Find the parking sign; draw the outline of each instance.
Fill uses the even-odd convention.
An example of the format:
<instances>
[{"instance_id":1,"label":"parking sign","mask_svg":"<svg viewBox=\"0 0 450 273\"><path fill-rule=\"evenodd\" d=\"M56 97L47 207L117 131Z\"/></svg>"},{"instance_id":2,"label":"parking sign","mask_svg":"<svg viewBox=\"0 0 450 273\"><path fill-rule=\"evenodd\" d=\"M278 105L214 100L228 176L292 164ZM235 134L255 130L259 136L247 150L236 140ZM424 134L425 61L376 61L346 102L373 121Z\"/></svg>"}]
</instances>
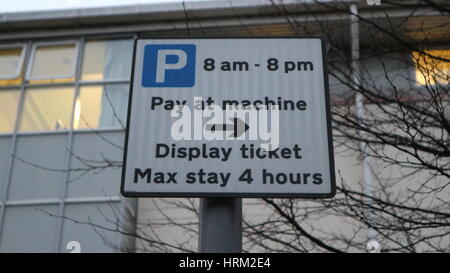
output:
<instances>
[{"instance_id":1,"label":"parking sign","mask_svg":"<svg viewBox=\"0 0 450 273\"><path fill-rule=\"evenodd\" d=\"M142 71L142 87L193 87L195 82L195 53L196 48L194 44L166 44L162 45L147 45L144 49L144 65Z\"/></svg>"},{"instance_id":2,"label":"parking sign","mask_svg":"<svg viewBox=\"0 0 450 273\"><path fill-rule=\"evenodd\" d=\"M335 183L330 111L324 44L322 38L245 38L211 39L144 39L136 41L133 67L132 86L130 93L121 190L124 196L135 197L171 196L176 197L284 197L329 198L335 195Z\"/></svg>"}]
</instances>

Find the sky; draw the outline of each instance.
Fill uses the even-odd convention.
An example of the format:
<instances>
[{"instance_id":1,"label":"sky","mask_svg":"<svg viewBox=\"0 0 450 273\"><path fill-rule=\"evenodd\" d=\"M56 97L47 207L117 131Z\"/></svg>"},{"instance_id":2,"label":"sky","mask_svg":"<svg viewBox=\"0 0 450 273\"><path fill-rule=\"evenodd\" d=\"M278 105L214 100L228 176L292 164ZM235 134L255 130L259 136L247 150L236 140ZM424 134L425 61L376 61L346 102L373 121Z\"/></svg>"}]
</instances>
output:
<instances>
[{"instance_id":1,"label":"sky","mask_svg":"<svg viewBox=\"0 0 450 273\"><path fill-rule=\"evenodd\" d=\"M117 6L124 5L143 4L154 3L177 2L182 2L183 0L0 0L0 13L9 13L20 12L35 11L50 10L63 9L86 8L94 7ZM186 1L203 1L201 0L184 0Z\"/></svg>"}]
</instances>

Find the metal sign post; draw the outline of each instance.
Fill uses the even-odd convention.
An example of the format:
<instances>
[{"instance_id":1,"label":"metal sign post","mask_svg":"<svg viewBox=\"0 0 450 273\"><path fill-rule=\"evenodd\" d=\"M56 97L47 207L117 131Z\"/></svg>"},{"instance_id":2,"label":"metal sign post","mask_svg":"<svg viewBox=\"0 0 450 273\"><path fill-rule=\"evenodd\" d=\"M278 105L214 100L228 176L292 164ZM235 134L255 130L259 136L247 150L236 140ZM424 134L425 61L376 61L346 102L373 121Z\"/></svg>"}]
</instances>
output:
<instances>
[{"instance_id":1,"label":"metal sign post","mask_svg":"<svg viewBox=\"0 0 450 273\"><path fill-rule=\"evenodd\" d=\"M238 253L242 252L242 198L201 198L200 202L199 241L199 245L198 246L199 252L208 253Z\"/></svg>"},{"instance_id":2,"label":"metal sign post","mask_svg":"<svg viewBox=\"0 0 450 273\"><path fill-rule=\"evenodd\" d=\"M201 197L199 250L205 252L240 252L242 243L242 198L262 197L295 198L329 198L335 195L335 182L330 110L324 41L316 37L302 38L260 38L146 39L137 40L135 44L132 82L130 91L121 190L125 197Z\"/></svg>"}]
</instances>

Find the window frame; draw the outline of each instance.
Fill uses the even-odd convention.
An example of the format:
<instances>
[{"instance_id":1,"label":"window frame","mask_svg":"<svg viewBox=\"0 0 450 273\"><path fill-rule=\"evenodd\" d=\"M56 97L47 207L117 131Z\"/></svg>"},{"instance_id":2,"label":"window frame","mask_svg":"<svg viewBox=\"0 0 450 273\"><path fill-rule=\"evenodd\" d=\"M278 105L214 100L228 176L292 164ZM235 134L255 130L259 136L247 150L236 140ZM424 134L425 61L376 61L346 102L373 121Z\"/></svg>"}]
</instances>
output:
<instances>
[{"instance_id":1,"label":"window frame","mask_svg":"<svg viewBox=\"0 0 450 273\"><path fill-rule=\"evenodd\" d=\"M22 71L25 59L25 55L27 47L27 44L23 43L17 43L13 44L8 44L0 45L0 50L5 49L10 49L21 48L21 54L19 58L18 66L17 67L14 75L8 75L4 76L0 75L0 80L9 80L19 78Z\"/></svg>"},{"instance_id":2,"label":"window frame","mask_svg":"<svg viewBox=\"0 0 450 273\"><path fill-rule=\"evenodd\" d=\"M56 39L48 37L41 39L28 39L27 41L19 40L8 42L10 43L0 44L0 48L23 46L23 62L21 66L20 83L8 84L0 87L0 92L14 88L20 89L19 105L16 113L14 130L10 132L1 132L0 137L5 136L40 135L94 132L112 132L125 130L120 125L114 126L107 126L96 128L82 128L77 129L73 128L74 107L72 106L70 128L57 130L19 131L24 109L26 89L37 87L66 87L70 86L75 87L74 104L79 95L81 88L94 85L121 84L127 85L129 91L130 82L130 78L120 78L92 80L81 80L84 51L85 53L85 43L93 41L112 41L119 40L130 41L132 45L134 40L137 38L136 34L104 34L102 35L85 35L74 37L67 37L67 40ZM73 55L75 59L74 63L73 80L64 82L52 81L54 79L60 79L60 77L44 77L48 82L33 82L42 78L27 78L30 73L35 60L35 53L39 46L68 45L74 45L75 54ZM126 124L126 116L120 121ZM130 63L130 75L132 69Z\"/></svg>"},{"instance_id":3,"label":"window frame","mask_svg":"<svg viewBox=\"0 0 450 273\"><path fill-rule=\"evenodd\" d=\"M27 70L25 76L25 81L42 80L49 80L62 79L75 78L76 73L77 63L79 52L79 40L68 40L66 41L54 41L36 42L32 44L30 58L28 63ZM32 70L35 60L35 55L38 47L43 46L62 46L64 45L75 45L74 50L73 63L72 67L71 74L62 76L53 76L33 77L31 76Z\"/></svg>"}]
</instances>

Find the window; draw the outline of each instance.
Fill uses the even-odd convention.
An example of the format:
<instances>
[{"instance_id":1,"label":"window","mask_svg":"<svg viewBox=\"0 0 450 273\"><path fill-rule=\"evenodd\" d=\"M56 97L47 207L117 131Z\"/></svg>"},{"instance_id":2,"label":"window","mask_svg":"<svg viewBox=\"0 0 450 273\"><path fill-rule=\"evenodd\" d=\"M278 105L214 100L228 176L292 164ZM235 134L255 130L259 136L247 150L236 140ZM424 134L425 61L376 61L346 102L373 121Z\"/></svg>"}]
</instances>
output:
<instances>
[{"instance_id":1,"label":"window","mask_svg":"<svg viewBox=\"0 0 450 273\"><path fill-rule=\"evenodd\" d=\"M47 206L45 205L38 205L36 206L21 206L8 208L5 213L4 218L4 225L1 236L1 243L0 252L51 252L55 243L55 234L57 231L57 218L49 216L41 211L42 210L50 214L58 214L58 206L54 205Z\"/></svg>"},{"instance_id":2,"label":"window","mask_svg":"<svg viewBox=\"0 0 450 273\"><path fill-rule=\"evenodd\" d=\"M13 132L19 100L20 93L19 90L0 90L0 133L8 133Z\"/></svg>"},{"instance_id":3,"label":"window","mask_svg":"<svg viewBox=\"0 0 450 273\"><path fill-rule=\"evenodd\" d=\"M125 119L126 119L128 95L128 85L120 84L107 84L103 85L88 86L81 88L80 93L76 101L74 117L74 129L107 128L115 127L118 128L124 128Z\"/></svg>"},{"instance_id":4,"label":"window","mask_svg":"<svg viewBox=\"0 0 450 273\"><path fill-rule=\"evenodd\" d=\"M19 131L33 131L56 130L70 129L71 111L73 102L74 90L72 87L53 87L51 88L28 88L25 93L24 109L22 115L22 119L19 127Z\"/></svg>"},{"instance_id":5,"label":"window","mask_svg":"<svg viewBox=\"0 0 450 273\"><path fill-rule=\"evenodd\" d=\"M55 172L49 171L45 168L54 169L65 169L65 164L67 141L67 134L38 135L33 134L29 135L19 135L16 140L15 159L13 163L14 167L11 170L11 183L8 191L7 200L45 199L57 198L61 192L63 185L61 182L64 180L65 174L61 172ZM22 159L28 162L32 162L37 165L47 167L41 168L33 166L18 159Z\"/></svg>"},{"instance_id":6,"label":"window","mask_svg":"<svg viewBox=\"0 0 450 273\"><path fill-rule=\"evenodd\" d=\"M0 47L0 134L13 134L17 124L17 133L36 131L83 130L104 128L109 129L123 129L126 119L128 94L132 59L133 43L132 39L118 38L113 39L57 41L31 42L29 47L24 44L13 44Z\"/></svg>"},{"instance_id":7,"label":"window","mask_svg":"<svg viewBox=\"0 0 450 273\"><path fill-rule=\"evenodd\" d=\"M102 41L86 41L83 62L82 75L81 79L84 81L94 81L118 79L123 79L128 80L130 76L133 47L131 40L107 40Z\"/></svg>"},{"instance_id":8,"label":"window","mask_svg":"<svg viewBox=\"0 0 450 273\"><path fill-rule=\"evenodd\" d=\"M74 41L69 43L46 44L35 44L32 52L32 56L27 73L27 79L31 81L36 80L43 80L68 79L73 81L75 74L75 70L77 49L77 45Z\"/></svg>"},{"instance_id":9,"label":"window","mask_svg":"<svg viewBox=\"0 0 450 273\"><path fill-rule=\"evenodd\" d=\"M120 160L122 151L123 129L126 117L133 40L115 37L109 40L98 40L48 41L44 42L28 41L23 44L0 45L0 211L0 252L22 251L66 251L66 243L73 239L74 232L80 234L80 226L65 221L63 217L73 217L84 222L92 220L101 225L105 214L113 220L115 214L105 209L119 206L121 201L118 191L120 170L114 169L99 173L83 173L85 161L76 158ZM104 246L96 233L88 229L82 230L83 236L77 238L85 251L115 251L108 246ZM63 214L59 217L45 217L45 212L57 214L64 205ZM120 244L120 236L107 234L113 244ZM104 129L94 133L91 130ZM53 236L61 231L61 236ZM71 158L70 151L76 156ZM53 170L71 170L62 172Z\"/></svg>"},{"instance_id":10,"label":"window","mask_svg":"<svg viewBox=\"0 0 450 273\"><path fill-rule=\"evenodd\" d=\"M22 65L23 63L25 50L23 45L12 45L8 46L0 47L0 85L18 84L20 82L19 78L22 70Z\"/></svg>"},{"instance_id":11,"label":"window","mask_svg":"<svg viewBox=\"0 0 450 273\"><path fill-rule=\"evenodd\" d=\"M418 52L413 52L413 59L415 63L415 76L417 84L422 85L433 85L437 83L444 84L448 84L450 81L450 49L436 49L432 50L424 50L425 54ZM433 58L433 56L448 60L448 61Z\"/></svg>"}]
</instances>

